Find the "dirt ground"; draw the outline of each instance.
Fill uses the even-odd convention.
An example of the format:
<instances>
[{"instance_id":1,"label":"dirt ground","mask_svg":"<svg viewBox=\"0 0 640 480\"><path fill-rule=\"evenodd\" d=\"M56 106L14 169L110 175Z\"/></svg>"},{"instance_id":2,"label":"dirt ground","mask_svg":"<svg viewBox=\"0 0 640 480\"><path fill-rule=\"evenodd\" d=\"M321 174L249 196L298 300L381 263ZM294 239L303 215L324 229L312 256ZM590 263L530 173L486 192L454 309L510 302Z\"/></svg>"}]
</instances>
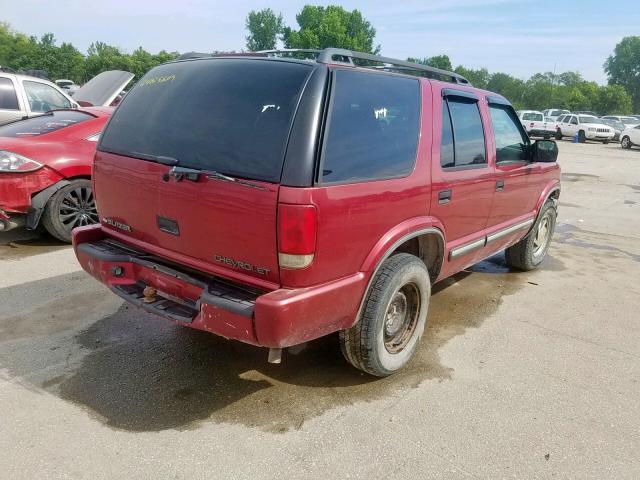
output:
<instances>
[{"instance_id":1,"label":"dirt ground","mask_svg":"<svg viewBox=\"0 0 640 480\"><path fill-rule=\"evenodd\" d=\"M624 151L616 144L559 144L564 187L559 204L558 225L549 256L540 270L528 273L509 272L499 254L434 287L428 328L418 355L406 371L382 381L357 372L343 360L333 336L315 342L299 355L285 354L282 365L267 365L265 351L178 326L127 305L79 269L70 247L20 231L0 236L0 470L2 478L418 478L640 478L640 150Z\"/></svg>"}]
</instances>

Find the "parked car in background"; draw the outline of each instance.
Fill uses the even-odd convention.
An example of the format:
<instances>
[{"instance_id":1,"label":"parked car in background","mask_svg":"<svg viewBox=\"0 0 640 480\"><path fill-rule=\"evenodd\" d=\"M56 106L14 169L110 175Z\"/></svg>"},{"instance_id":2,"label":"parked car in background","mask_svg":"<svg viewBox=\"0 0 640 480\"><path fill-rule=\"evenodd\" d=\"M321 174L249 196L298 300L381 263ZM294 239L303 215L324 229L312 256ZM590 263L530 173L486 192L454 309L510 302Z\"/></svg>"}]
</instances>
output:
<instances>
[{"instance_id":1,"label":"parked car in background","mask_svg":"<svg viewBox=\"0 0 640 480\"><path fill-rule=\"evenodd\" d=\"M640 124L640 120L637 118L633 116L622 116L608 115L601 118L604 120L616 120L623 123L626 127L632 127L637 125Z\"/></svg>"},{"instance_id":2,"label":"parked car in background","mask_svg":"<svg viewBox=\"0 0 640 480\"><path fill-rule=\"evenodd\" d=\"M621 146L626 149L628 149L634 146L640 146L640 125L637 125L633 127L628 127L622 132L621 137Z\"/></svg>"},{"instance_id":3,"label":"parked car in background","mask_svg":"<svg viewBox=\"0 0 640 480\"><path fill-rule=\"evenodd\" d=\"M605 118L602 118L602 121L608 126L614 129L614 134L613 141L619 141L621 137L621 134L626 127L625 124L617 120Z\"/></svg>"},{"instance_id":4,"label":"parked car in background","mask_svg":"<svg viewBox=\"0 0 640 480\"><path fill-rule=\"evenodd\" d=\"M547 109L542 112L545 117L550 117L555 120L556 120L562 115L566 114L571 113L570 111L562 109Z\"/></svg>"},{"instance_id":5,"label":"parked car in background","mask_svg":"<svg viewBox=\"0 0 640 480\"><path fill-rule=\"evenodd\" d=\"M72 228L98 221L91 183L92 165L97 139L113 109L109 107L81 107L74 109L58 109L33 117L0 126L0 232L24 225L33 230L41 224L55 237L63 241L70 241ZM106 72L99 80L82 93L83 98L109 105L126 84L133 78L133 74L125 72Z\"/></svg>"},{"instance_id":6,"label":"parked car in background","mask_svg":"<svg viewBox=\"0 0 640 480\"><path fill-rule=\"evenodd\" d=\"M0 72L0 125L16 120L39 115L49 110L75 108L79 105L71 99L69 95L58 86L53 83L43 79L19 74Z\"/></svg>"},{"instance_id":7,"label":"parked car in background","mask_svg":"<svg viewBox=\"0 0 640 480\"><path fill-rule=\"evenodd\" d=\"M595 112L589 111L574 111L576 112L571 112L577 115L585 115L594 117L598 117L598 116Z\"/></svg>"},{"instance_id":8,"label":"parked car in background","mask_svg":"<svg viewBox=\"0 0 640 480\"><path fill-rule=\"evenodd\" d=\"M401 369L415 353L425 327L432 284L506 248L506 264L521 271L537 268L545 258L554 230L560 186L557 145L551 140L530 141L510 103L500 95L471 87L462 76L418 64L339 49L316 51L317 61L258 57L206 58L166 63L149 71L122 100L100 139L94 163L94 180L100 211L100 224L73 229L73 246L82 268L129 302L180 324L269 349L269 360L279 363L283 349L338 331L343 355L353 366L373 375L387 376ZM384 69L355 66L353 58L384 64ZM436 72L441 81L423 77Z\"/></svg>"},{"instance_id":9,"label":"parked car in background","mask_svg":"<svg viewBox=\"0 0 640 480\"><path fill-rule=\"evenodd\" d=\"M561 117L557 123L556 139L560 140L564 137L573 137L577 135L579 143L583 143L587 140L591 140L600 141L606 144L614 138L615 134L614 129L604 123L602 119L593 116L587 115L568 114Z\"/></svg>"},{"instance_id":10,"label":"parked car in background","mask_svg":"<svg viewBox=\"0 0 640 480\"><path fill-rule=\"evenodd\" d=\"M554 135L556 131L555 122L547 122L542 112L531 110L523 110L517 112L519 118L528 135L531 137L537 136L547 139Z\"/></svg>"}]
</instances>

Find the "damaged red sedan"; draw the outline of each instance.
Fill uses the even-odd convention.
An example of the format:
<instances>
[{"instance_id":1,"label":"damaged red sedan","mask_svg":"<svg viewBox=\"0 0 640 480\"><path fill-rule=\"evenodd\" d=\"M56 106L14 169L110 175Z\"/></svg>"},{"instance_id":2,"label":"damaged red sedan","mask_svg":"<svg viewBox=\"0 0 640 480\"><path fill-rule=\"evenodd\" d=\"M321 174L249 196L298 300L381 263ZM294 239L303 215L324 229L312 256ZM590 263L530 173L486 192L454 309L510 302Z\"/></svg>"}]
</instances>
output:
<instances>
[{"instance_id":1,"label":"damaged red sedan","mask_svg":"<svg viewBox=\"0 0 640 480\"><path fill-rule=\"evenodd\" d=\"M63 109L50 111L45 114L0 126L0 232L23 226L32 231L41 225L53 236L62 241L70 242L72 229L79 226L96 223L98 218L91 182L91 171L97 140L113 109L109 107L81 107L77 109ZM92 88L77 93L80 105L109 105L134 75L124 72L106 72L97 76Z\"/></svg>"}]
</instances>

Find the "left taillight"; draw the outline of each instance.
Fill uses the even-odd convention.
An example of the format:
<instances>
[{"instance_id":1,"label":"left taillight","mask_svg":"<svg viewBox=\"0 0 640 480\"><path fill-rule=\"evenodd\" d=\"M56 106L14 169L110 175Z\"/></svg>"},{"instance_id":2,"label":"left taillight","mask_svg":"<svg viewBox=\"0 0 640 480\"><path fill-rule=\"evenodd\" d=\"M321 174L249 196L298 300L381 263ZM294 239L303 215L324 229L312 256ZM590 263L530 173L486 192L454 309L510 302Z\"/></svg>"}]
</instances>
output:
<instances>
[{"instance_id":1,"label":"left taillight","mask_svg":"<svg viewBox=\"0 0 640 480\"><path fill-rule=\"evenodd\" d=\"M4 150L0 150L0 173L8 172L13 173L19 173L35 171L43 167L40 163L16 153Z\"/></svg>"},{"instance_id":2,"label":"left taillight","mask_svg":"<svg viewBox=\"0 0 640 480\"><path fill-rule=\"evenodd\" d=\"M317 223L317 209L312 205L278 204L278 251L279 263L282 268L299 269L309 266L313 261L316 245Z\"/></svg>"}]
</instances>

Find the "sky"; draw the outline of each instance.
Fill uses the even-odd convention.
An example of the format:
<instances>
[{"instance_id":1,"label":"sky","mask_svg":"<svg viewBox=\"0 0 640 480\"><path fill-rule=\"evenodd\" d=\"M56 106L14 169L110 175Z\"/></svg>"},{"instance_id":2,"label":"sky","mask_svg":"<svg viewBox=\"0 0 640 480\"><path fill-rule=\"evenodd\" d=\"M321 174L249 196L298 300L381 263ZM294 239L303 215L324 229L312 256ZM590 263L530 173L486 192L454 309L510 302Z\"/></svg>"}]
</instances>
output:
<instances>
[{"instance_id":1,"label":"sky","mask_svg":"<svg viewBox=\"0 0 640 480\"><path fill-rule=\"evenodd\" d=\"M613 2L594 0L384 0L325 2L273 1L269 3L253 0L110 0L101 2L82 0L0 0L0 21L8 22L14 30L38 36L51 31L59 42L71 42L84 53L92 41L103 41L129 52L140 46L149 51L215 51L240 50L245 47L245 17L249 11L269 7L282 14L287 25L297 27L295 16L307 2L316 5L339 4L348 9L358 8L377 30L376 43L382 45L382 55L399 58L449 55L454 66L461 65L470 68L487 67L491 72L500 71L525 79L537 72L556 71L578 71L588 80L606 83L606 76L601 66L623 36L640 35L640 15L639 0L617 0Z\"/></svg>"}]
</instances>

